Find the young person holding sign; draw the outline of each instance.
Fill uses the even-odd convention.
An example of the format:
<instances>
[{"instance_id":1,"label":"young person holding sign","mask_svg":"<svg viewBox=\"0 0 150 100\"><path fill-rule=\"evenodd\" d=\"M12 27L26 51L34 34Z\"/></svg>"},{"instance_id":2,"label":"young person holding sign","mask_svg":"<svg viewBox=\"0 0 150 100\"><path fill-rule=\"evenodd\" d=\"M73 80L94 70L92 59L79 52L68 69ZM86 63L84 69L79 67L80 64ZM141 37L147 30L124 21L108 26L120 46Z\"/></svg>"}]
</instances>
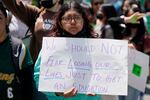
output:
<instances>
[{"instance_id":1,"label":"young person holding sign","mask_svg":"<svg viewBox=\"0 0 150 100\"><path fill-rule=\"evenodd\" d=\"M75 37L82 38L90 38L95 37L98 35L93 33L93 30L92 30L86 15L85 14L85 13L79 4L73 1L63 5L58 13L56 22L56 26L53 30L53 36L58 37L68 37L77 38ZM69 91L61 93L53 93L47 92L49 93L44 93L47 100L53 100L51 99L60 100L94 100L100 100L100 96L99 95L91 94L77 94L77 89L73 87ZM35 65L34 74L34 79L36 83L37 88L38 87L39 81L40 69L41 65L41 53L40 53ZM39 98L41 97L36 97L36 100ZM50 85L52 83L46 83ZM41 99L43 100L43 98Z\"/></svg>"}]
</instances>

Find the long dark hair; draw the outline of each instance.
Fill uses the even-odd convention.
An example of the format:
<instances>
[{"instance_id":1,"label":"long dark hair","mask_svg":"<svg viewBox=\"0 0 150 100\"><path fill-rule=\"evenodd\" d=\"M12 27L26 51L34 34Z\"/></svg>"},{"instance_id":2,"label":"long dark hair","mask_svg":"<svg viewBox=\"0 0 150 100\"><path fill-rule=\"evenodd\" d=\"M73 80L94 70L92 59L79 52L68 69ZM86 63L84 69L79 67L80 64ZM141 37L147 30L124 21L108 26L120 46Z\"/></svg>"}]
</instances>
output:
<instances>
[{"instance_id":1,"label":"long dark hair","mask_svg":"<svg viewBox=\"0 0 150 100\"><path fill-rule=\"evenodd\" d=\"M129 1L128 5L129 3L129 8L127 8L123 13L123 7L126 0L124 0L121 7L122 14L126 16L130 9L133 9L134 12L140 11L138 12L143 12L141 6L140 7L140 2L138 1L132 0L134 1L130 0ZM137 8L132 8L130 7L134 4L135 4L139 7Z\"/></svg>"},{"instance_id":2,"label":"long dark hair","mask_svg":"<svg viewBox=\"0 0 150 100\"><path fill-rule=\"evenodd\" d=\"M5 17L6 18L7 18L7 14L6 9L3 5L1 1L0 3L0 9L4 15ZM7 24L6 27L6 33L9 33L9 29Z\"/></svg>"},{"instance_id":3,"label":"long dark hair","mask_svg":"<svg viewBox=\"0 0 150 100\"><path fill-rule=\"evenodd\" d=\"M102 12L106 18L106 22L107 22L109 18L113 17L117 17L117 13L113 5L111 4L103 4L101 7Z\"/></svg>"},{"instance_id":4,"label":"long dark hair","mask_svg":"<svg viewBox=\"0 0 150 100\"><path fill-rule=\"evenodd\" d=\"M132 28L136 28L137 30L135 34L137 34L133 37L131 37L133 38L129 41L135 43L137 47L138 50L143 51L143 44L145 32L146 32L143 18L142 18L138 21L141 23L137 24L127 23L126 26L125 36L130 36L132 34L131 31ZM134 13L138 12L142 12L142 11L138 4L137 3L133 3L131 4L135 4L139 7L132 7L130 10ZM128 16L129 11L126 13Z\"/></svg>"},{"instance_id":5,"label":"long dark hair","mask_svg":"<svg viewBox=\"0 0 150 100\"><path fill-rule=\"evenodd\" d=\"M95 33L93 32L92 27L90 24L85 12L84 11L82 7L81 8L80 4L74 1L70 1L70 2L63 4L61 8L58 13L57 17L56 18L56 25L53 30L53 31L55 34L55 36L68 37L96 37ZM60 25L61 19L62 21L62 17L68 10L72 9L76 11L80 14L81 14L82 17L84 21L84 25L82 31L78 33L76 34L78 35L72 35L67 32L63 29L62 28Z\"/></svg>"},{"instance_id":6,"label":"long dark hair","mask_svg":"<svg viewBox=\"0 0 150 100\"><path fill-rule=\"evenodd\" d=\"M130 35L131 33L130 33L130 28L137 28L139 30L137 31L139 36L140 36L140 34L142 35L145 34L143 32L145 32L145 26L144 26L144 21L143 18L139 20L140 22L139 24L131 24L131 23L129 23L127 24L127 30L126 31L127 31L127 35ZM142 10L137 2L132 2L130 4L131 7L134 4L137 5L137 7L132 7L130 8L130 11L132 11L133 13L136 13L136 12L142 12ZM127 12L125 16L128 16L129 10ZM139 33L141 33L139 34ZM131 15L130 15L131 16Z\"/></svg>"}]
</instances>

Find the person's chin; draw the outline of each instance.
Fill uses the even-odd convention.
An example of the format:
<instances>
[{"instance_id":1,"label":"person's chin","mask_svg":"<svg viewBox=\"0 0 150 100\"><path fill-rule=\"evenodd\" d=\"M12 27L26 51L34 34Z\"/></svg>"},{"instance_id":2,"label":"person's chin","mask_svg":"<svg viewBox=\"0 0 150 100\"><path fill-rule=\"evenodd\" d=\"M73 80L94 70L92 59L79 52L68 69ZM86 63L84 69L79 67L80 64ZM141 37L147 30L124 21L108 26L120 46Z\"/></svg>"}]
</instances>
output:
<instances>
[{"instance_id":1,"label":"person's chin","mask_svg":"<svg viewBox=\"0 0 150 100\"><path fill-rule=\"evenodd\" d=\"M71 31L70 34L75 35L79 32L77 32Z\"/></svg>"}]
</instances>

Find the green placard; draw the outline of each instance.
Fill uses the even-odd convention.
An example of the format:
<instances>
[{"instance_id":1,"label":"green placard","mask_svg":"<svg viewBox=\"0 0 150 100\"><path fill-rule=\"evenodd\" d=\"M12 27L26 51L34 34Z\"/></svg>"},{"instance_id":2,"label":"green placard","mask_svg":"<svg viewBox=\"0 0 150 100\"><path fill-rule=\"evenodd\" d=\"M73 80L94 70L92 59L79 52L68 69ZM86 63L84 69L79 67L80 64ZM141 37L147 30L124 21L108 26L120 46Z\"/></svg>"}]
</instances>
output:
<instances>
[{"instance_id":1,"label":"green placard","mask_svg":"<svg viewBox=\"0 0 150 100\"><path fill-rule=\"evenodd\" d=\"M133 66L132 73L137 76L140 77L141 76L142 68L140 65L134 64Z\"/></svg>"}]
</instances>

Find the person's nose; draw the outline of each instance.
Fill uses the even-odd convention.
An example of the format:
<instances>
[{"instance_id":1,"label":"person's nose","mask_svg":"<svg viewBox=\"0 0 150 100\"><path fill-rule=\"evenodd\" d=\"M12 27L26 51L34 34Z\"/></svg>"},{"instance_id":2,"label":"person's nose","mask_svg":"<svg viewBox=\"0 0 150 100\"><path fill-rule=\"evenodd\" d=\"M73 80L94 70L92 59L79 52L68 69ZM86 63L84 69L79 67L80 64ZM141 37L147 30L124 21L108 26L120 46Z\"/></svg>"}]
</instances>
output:
<instances>
[{"instance_id":1,"label":"person's nose","mask_svg":"<svg viewBox=\"0 0 150 100\"><path fill-rule=\"evenodd\" d=\"M76 22L74 18L71 19L71 24L75 24Z\"/></svg>"}]
</instances>

